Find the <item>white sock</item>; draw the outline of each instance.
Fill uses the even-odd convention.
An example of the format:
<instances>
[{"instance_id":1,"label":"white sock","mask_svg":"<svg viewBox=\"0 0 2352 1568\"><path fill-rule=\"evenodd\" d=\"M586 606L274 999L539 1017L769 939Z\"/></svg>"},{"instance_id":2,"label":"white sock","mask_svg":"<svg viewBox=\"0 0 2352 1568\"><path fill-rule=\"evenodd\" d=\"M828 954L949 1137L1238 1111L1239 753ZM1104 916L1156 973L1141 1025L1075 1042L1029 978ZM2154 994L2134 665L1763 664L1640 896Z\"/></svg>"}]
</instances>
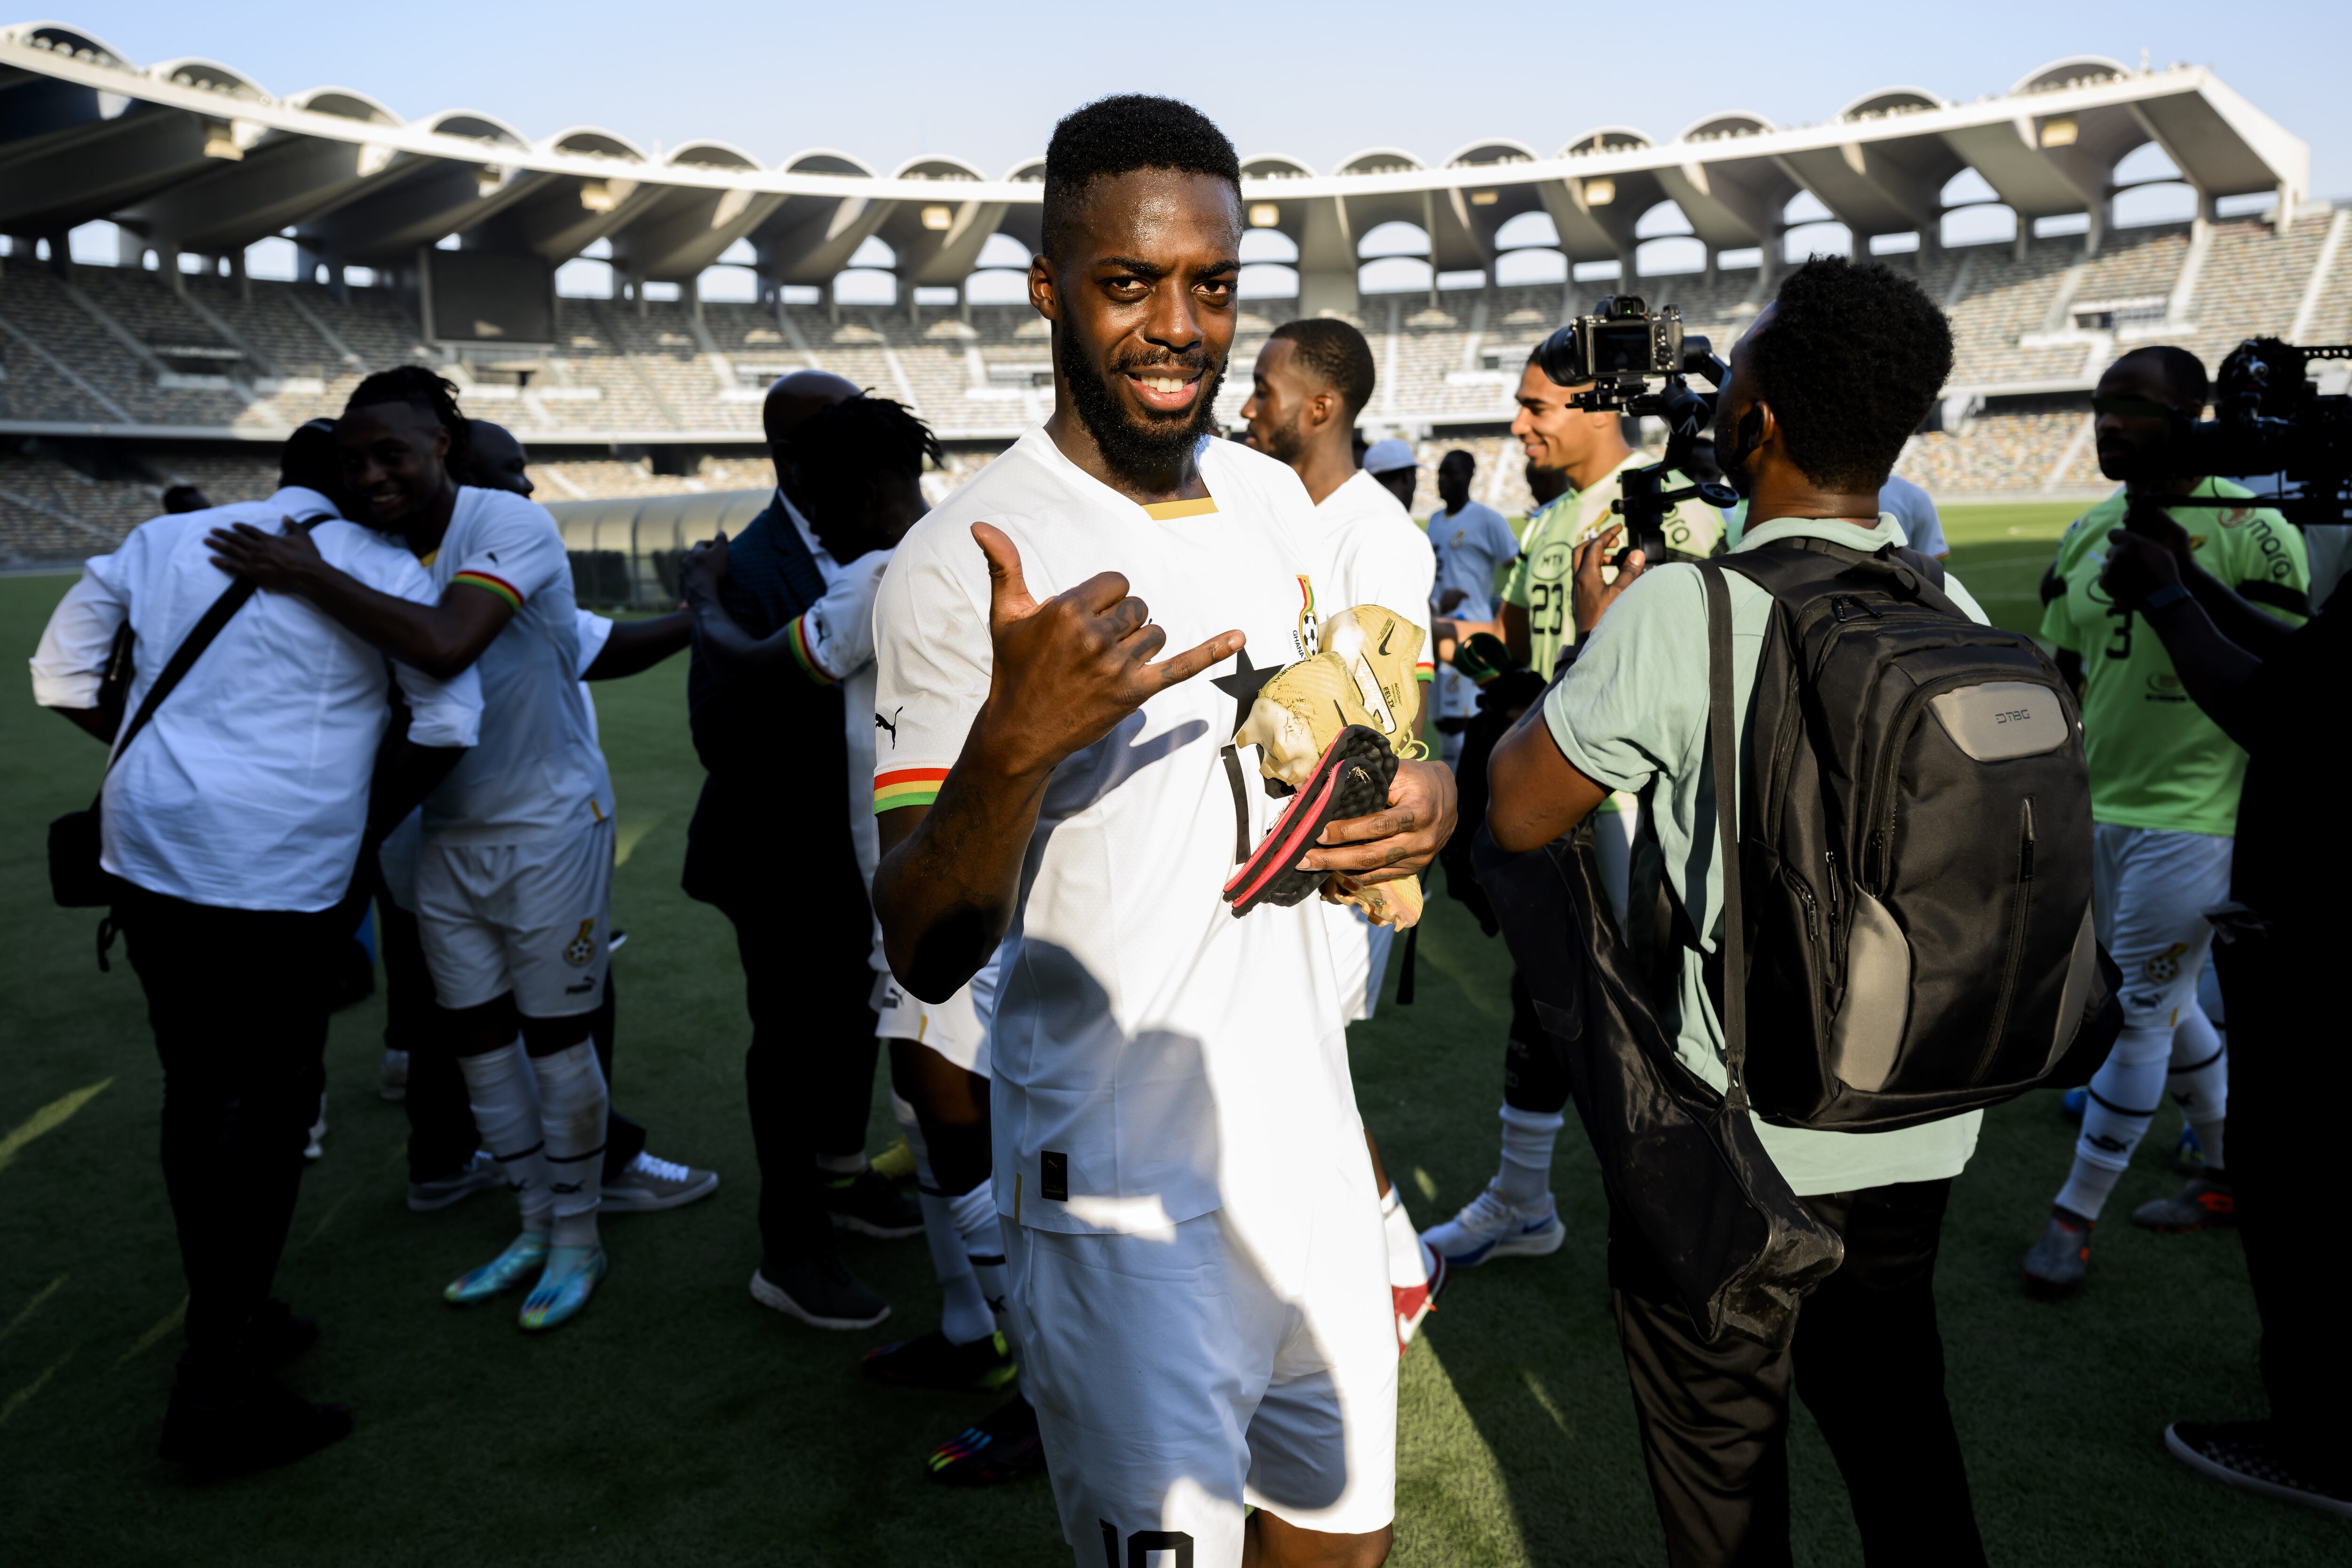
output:
<instances>
[{"instance_id":1,"label":"white sock","mask_svg":"<svg viewBox=\"0 0 2352 1568\"><path fill-rule=\"evenodd\" d=\"M597 1214L601 1194L601 1173L609 1105L605 1083L592 1045L584 1040L561 1051L530 1059L537 1080L553 1211L551 1241L555 1247L588 1247L597 1245Z\"/></svg>"},{"instance_id":2,"label":"white sock","mask_svg":"<svg viewBox=\"0 0 2352 1568\"><path fill-rule=\"evenodd\" d=\"M2105 1063L2093 1077L2073 1169L2066 1184L2055 1199L2058 1205L2095 1221L2147 1130L2161 1097L2173 1030L2168 1022L2128 1026L2120 1033Z\"/></svg>"},{"instance_id":3,"label":"white sock","mask_svg":"<svg viewBox=\"0 0 2352 1568\"><path fill-rule=\"evenodd\" d=\"M1405 1290L1428 1285L1428 1271L1422 1243L1401 1198L1401 1192L1392 1184L1390 1190L1381 1200L1389 1270L1392 1288Z\"/></svg>"},{"instance_id":4,"label":"white sock","mask_svg":"<svg viewBox=\"0 0 2352 1568\"><path fill-rule=\"evenodd\" d=\"M481 1142L499 1163L511 1192L517 1195L524 1230L546 1230L551 1205L536 1080L520 1038L496 1050L458 1058Z\"/></svg>"},{"instance_id":5,"label":"white sock","mask_svg":"<svg viewBox=\"0 0 2352 1568\"><path fill-rule=\"evenodd\" d=\"M1518 1109L1506 1102L1498 1113L1503 1123L1501 1164L1496 1185L1499 1194L1516 1206L1532 1206L1547 1197L1555 1138L1565 1121L1562 1113L1539 1113Z\"/></svg>"},{"instance_id":6,"label":"white sock","mask_svg":"<svg viewBox=\"0 0 2352 1568\"><path fill-rule=\"evenodd\" d=\"M894 1110L902 1111L898 1121L912 1154L917 1174L919 1203L923 1217L926 1240L942 1293L940 1331L951 1343L966 1344L991 1335L997 1330L995 1317L983 1292L956 1225L952 1203L940 1189L929 1161L928 1148L911 1106L894 1095Z\"/></svg>"},{"instance_id":7,"label":"white sock","mask_svg":"<svg viewBox=\"0 0 2352 1568\"><path fill-rule=\"evenodd\" d=\"M2168 1086L2172 1098L2180 1106L2203 1151L2208 1169L2217 1173L2225 1171L2224 1145L2228 1069L2226 1051L2218 1031L2200 1005L2193 1004L2185 1010L2173 1033Z\"/></svg>"},{"instance_id":8,"label":"white sock","mask_svg":"<svg viewBox=\"0 0 2352 1568\"><path fill-rule=\"evenodd\" d=\"M1018 1359L1018 1337L1008 1305L1008 1272L999 1217L993 1197L992 1180L984 1180L970 1191L948 1199L968 1260L992 1313L995 1331L1003 1334L1009 1352Z\"/></svg>"}]
</instances>

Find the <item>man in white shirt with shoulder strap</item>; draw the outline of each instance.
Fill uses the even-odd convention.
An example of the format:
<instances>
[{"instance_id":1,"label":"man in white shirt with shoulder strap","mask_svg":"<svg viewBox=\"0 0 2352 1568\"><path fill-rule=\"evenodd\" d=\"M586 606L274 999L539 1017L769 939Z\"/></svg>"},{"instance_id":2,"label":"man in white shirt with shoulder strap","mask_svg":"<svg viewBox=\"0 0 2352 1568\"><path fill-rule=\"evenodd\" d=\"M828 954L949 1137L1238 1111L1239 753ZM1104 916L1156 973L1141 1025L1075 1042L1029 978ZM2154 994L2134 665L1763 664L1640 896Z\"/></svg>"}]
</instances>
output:
<instances>
[{"instance_id":1,"label":"man in white shirt with shoulder strap","mask_svg":"<svg viewBox=\"0 0 2352 1568\"><path fill-rule=\"evenodd\" d=\"M316 1325L268 1298L297 1196L307 1130L319 1102L333 954L360 918L352 891L364 841L379 837L476 742L481 709L478 680L469 669L439 680L386 657L299 598L263 592L240 604L142 728L122 736L102 791L102 867L120 881L114 914L144 990L163 1068L163 1161L188 1283L187 1342L161 1447L163 1458L215 1473L296 1459L346 1435L352 1421L340 1406L312 1405L278 1387L268 1374L317 1338ZM405 603L430 603L434 585L407 552L336 515L332 426L318 420L288 441L282 487L267 500L154 518L87 567L52 615L31 664L35 699L103 741L116 741L118 717L100 706L101 683L119 630L129 626L135 668L124 710L136 716L161 671L235 580L211 562L206 532L237 521L265 531L305 526L315 554L373 590ZM395 681L411 710L410 730L370 797Z\"/></svg>"}]
</instances>

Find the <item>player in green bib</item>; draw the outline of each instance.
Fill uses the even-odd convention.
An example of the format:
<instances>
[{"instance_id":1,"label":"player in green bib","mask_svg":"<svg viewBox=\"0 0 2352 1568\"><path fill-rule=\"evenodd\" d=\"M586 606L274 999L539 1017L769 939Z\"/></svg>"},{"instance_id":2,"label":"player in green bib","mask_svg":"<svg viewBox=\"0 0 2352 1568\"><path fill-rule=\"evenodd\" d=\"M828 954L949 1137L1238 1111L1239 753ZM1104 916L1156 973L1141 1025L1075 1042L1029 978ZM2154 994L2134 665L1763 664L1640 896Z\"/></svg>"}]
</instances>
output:
<instances>
[{"instance_id":1,"label":"player in green bib","mask_svg":"<svg viewBox=\"0 0 2352 1568\"><path fill-rule=\"evenodd\" d=\"M1656 460L1625 442L1616 414L1579 409L1569 401L1576 389L1551 382L1531 353L1516 396L1519 410L1511 426L1527 454L1531 491L1544 479L1569 487L1533 513L1520 534L1521 552L1506 577L1500 615L1503 637L1514 657L1547 679L1578 635L1571 605L1575 553L1580 544L1624 521L1612 510L1625 473ZM1492 1186L1452 1217L1424 1231L1422 1239L1453 1267L1471 1267L1494 1258L1549 1253L1565 1237L1547 1186L1555 1135L1563 1123L1566 1080L1553 1081L1529 1060L1540 1038L1525 986L1512 976L1513 1023L1507 1058L1502 1166ZM1593 816L1596 855L1604 885L1621 921L1624 914L1638 804L1622 793L1605 800ZM1663 532L1673 559L1703 557L1718 550L1723 531L1718 511L1687 500L1664 521ZM1686 487L1686 477L1670 471L1667 489ZM1617 569L1604 567L1603 581L1613 584ZM1454 628L1440 629L1441 644Z\"/></svg>"},{"instance_id":2,"label":"player in green bib","mask_svg":"<svg viewBox=\"0 0 2352 1568\"><path fill-rule=\"evenodd\" d=\"M2101 378L2094 402L2101 470L2126 486L2071 523L2042 587L2042 636L2057 648L2061 670L2079 688L2095 826L2095 918L2102 942L2123 971L2124 1029L2090 1086L2072 1173L2023 1268L2028 1285L2044 1294L2070 1293L2086 1274L2089 1234L2168 1086L2204 1149L2205 1167L2179 1194L2140 1205L2131 1218L2145 1228L2177 1232L2228 1223L2232 1205L2225 1163L2226 1056L2197 991L2212 935L2202 911L2225 900L2245 753L2189 700L2161 642L2098 585L2113 531L2125 526L2133 499L2241 501L2252 493L2227 479L2174 477L2163 458L2175 419L2201 412L2209 391L2202 363L2178 347L2146 347L2127 353ZM2217 579L2282 616L2301 616L2309 576L2304 540L2276 511L2243 505L2176 505L2165 522L2130 524L2158 531Z\"/></svg>"}]
</instances>

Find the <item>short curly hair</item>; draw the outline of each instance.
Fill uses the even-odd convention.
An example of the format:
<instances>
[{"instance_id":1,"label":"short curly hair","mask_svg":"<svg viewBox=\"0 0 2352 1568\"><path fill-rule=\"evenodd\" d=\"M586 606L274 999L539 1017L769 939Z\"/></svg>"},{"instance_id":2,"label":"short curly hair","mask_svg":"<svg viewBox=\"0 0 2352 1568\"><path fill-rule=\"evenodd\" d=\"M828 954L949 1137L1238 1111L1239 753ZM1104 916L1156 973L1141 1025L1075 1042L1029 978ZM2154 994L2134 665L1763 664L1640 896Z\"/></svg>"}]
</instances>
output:
<instances>
[{"instance_id":1,"label":"short curly hair","mask_svg":"<svg viewBox=\"0 0 2352 1568\"><path fill-rule=\"evenodd\" d=\"M1857 492L1881 487L1909 437L1921 425L1948 378L1954 363L1953 336L1946 316L1914 279L1885 265L1833 257L1814 257L1792 271L1779 288L1774 321L1743 344L1743 357L1761 400L1771 405L1794 465L1813 483L1833 490Z\"/></svg>"},{"instance_id":2,"label":"short curly hair","mask_svg":"<svg viewBox=\"0 0 2352 1568\"><path fill-rule=\"evenodd\" d=\"M1350 424L1370 402L1376 386L1376 362L1362 331L1347 321L1328 317L1296 319L1275 329L1269 339L1293 342L1299 366L1339 395Z\"/></svg>"},{"instance_id":3,"label":"short curly hair","mask_svg":"<svg viewBox=\"0 0 2352 1568\"><path fill-rule=\"evenodd\" d=\"M430 413L448 435L450 444L445 465L462 483L470 468L470 421L459 411L457 385L424 365L407 364L370 374L359 383L348 398L343 411L346 416L360 408L394 403L406 404Z\"/></svg>"},{"instance_id":4,"label":"short curly hair","mask_svg":"<svg viewBox=\"0 0 2352 1568\"><path fill-rule=\"evenodd\" d=\"M1238 199L1241 175L1238 155L1228 137L1199 110L1179 100L1145 94L1119 94L1097 100L1073 111L1057 123L1046 150L1042 222L1044 255L1057 260L1076 205L1091 182L1147 168L1214 176L1232 184Z\"/></svg>"}]
</instances>

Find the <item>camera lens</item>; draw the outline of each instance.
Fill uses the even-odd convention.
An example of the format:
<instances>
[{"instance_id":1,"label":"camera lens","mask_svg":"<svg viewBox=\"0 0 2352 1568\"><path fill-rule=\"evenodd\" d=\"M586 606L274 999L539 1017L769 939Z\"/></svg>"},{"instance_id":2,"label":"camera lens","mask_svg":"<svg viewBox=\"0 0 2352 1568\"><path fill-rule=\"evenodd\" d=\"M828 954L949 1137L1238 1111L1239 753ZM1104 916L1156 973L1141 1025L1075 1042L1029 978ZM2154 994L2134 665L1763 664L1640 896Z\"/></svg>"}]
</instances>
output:
<instances>
[{"instance_id":1,"label":"camera lens","mask_svg":"<svg viewBox=\"0 0 2352 1568\"><path fill-rule=\"evenodd\" d=\"M1547 378L1559 385L1575 385L1591 379L1584 368L1575 323L1555 330L1537 350L1536 360Z\"/></svg>"}]
</instances>

